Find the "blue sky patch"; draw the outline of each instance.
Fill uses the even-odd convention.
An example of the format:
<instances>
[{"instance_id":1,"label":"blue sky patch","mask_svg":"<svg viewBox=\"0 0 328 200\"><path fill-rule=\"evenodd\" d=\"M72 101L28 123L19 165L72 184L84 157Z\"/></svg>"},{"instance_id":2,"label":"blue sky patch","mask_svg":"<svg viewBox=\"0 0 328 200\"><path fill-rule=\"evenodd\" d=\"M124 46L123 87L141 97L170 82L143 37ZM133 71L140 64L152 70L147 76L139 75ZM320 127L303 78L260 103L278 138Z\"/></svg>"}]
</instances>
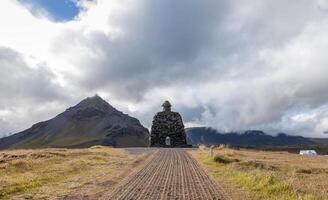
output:
<instances>
[{"instance_id":1,"label":"blue sky patch","mask_svg":"<svg viewBox=\"0 0 328 200\"><path fill-rule=\"evenodd\" d=\"M70 21L70 20L74 19L74 17L78 15L79 11L79 7L76 5L76 1L72 0L19 0L23 5L28 6L31 10L32 13L37 15L41 12L42 12L46 11L54 21Z\"/></svg>"}]
</instances>

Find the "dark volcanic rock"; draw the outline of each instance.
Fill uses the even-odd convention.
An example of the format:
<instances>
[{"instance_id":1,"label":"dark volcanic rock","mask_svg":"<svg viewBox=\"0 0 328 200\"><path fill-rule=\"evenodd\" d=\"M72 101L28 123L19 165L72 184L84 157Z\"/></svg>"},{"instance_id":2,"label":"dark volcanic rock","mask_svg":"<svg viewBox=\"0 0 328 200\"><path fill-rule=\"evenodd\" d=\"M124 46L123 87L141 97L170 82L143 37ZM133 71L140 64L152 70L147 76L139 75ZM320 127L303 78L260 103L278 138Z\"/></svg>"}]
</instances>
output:
<instances>
[{"instance_id":1,"label":"dark volcanic rock","mask_svg":"<svg viewBox=\"0 0 328 200\"><path fill-rule=\"evenodd\" d=\"M8 137L0 139L0 149L11 148L29 148L52 147L88 147L94 145L109 145L117 147L141 147L148 146L149 140L149 130L142 126L138 120L123 113L117 110L101 98L99 96L95 96L85 99L75 106L68 109L54 118L47 121L38 123L26 130Z\"/></svg>"},{"instance_id":2,"label":"dark volcanic rock","mask_svg":"<svg viewBox=\"0 0 328 200\"><path fill-rule=\"evenodd\" d=\"M164 111L157 113L154 117L152 126L151 131L151 146L155 146L164 147L168 146L173 147L183 147L187 146L186 139L183 122L181 117L179 113L171 111L171 107L170 103L167 101L163 104L164 110Z\"/></svg>"}]
</instances>

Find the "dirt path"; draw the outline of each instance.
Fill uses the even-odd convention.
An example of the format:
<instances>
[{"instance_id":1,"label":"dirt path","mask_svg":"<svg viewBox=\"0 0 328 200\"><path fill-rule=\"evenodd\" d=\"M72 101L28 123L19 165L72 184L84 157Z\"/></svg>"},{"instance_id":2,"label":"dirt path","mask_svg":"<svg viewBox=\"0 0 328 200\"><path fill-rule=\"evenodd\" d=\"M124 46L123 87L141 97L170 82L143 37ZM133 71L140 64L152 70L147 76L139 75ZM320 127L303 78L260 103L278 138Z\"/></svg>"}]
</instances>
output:
<instances>
[{"instance_id":1,"label":"dirt path","mask_svg":"<svg viewBox=\"0 0 328 200\"><path fill-rule=\"evenodd\" d=\"M206 173L190 155L184 149L161 149L155 154L153 158L147 161L143 167L127 177L109 194L104 195L101 199L116 199L114 200L125 199L133 200L140 199L186 199L190 200L201 199L213 199L222 200L228 198L225 198L221 189Z\"/></svg>"}]
</instances>

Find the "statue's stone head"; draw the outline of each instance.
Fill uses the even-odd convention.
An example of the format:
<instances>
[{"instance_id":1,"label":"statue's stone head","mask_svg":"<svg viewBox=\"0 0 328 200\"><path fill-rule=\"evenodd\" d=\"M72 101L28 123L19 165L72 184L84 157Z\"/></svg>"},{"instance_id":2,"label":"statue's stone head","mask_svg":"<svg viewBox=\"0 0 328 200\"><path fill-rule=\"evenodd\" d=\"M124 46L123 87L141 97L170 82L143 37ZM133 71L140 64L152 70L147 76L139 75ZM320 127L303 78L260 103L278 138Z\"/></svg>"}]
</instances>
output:
<instances>
[{"instance_id":1,"label":"statue's stone head","mask_svg":"<svg viewBox=\"0 0 328 200\"><path fill-rule=\"evenodd\" d=\"M164 111L171 111L171 106L170 102L166 100L162 105Z\"/></svg>"}]
</instances>

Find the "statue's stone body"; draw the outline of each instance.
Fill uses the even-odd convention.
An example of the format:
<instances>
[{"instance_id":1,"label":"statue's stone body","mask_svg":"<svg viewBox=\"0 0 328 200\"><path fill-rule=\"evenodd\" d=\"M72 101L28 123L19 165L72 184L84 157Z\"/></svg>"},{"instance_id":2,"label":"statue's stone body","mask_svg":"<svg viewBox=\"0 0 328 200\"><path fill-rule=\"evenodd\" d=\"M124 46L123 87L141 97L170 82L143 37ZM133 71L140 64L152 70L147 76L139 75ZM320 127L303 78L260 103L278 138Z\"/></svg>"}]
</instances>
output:
<instances>
[{"instance_id":1,"label":"statue's stone body","mask_svg":"<svg viewBox=\"0 0 328 200\"><path fill-rule=\"evenodd\" d=\"M186 147L187 145L186 140L186 136L182 119L179 113L171 111L171 106L169 102L165 101L163 105L162 105L164 109L162 112L158 112L154 117L152 126L151 131L151 146L160 147Z\"/></svg>"}]
</instances>

